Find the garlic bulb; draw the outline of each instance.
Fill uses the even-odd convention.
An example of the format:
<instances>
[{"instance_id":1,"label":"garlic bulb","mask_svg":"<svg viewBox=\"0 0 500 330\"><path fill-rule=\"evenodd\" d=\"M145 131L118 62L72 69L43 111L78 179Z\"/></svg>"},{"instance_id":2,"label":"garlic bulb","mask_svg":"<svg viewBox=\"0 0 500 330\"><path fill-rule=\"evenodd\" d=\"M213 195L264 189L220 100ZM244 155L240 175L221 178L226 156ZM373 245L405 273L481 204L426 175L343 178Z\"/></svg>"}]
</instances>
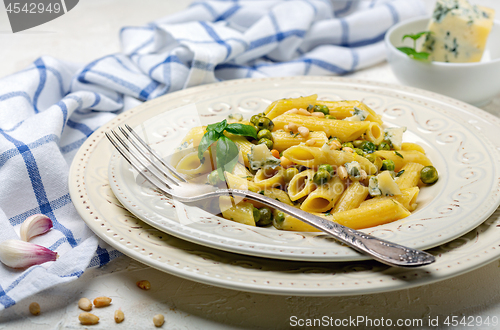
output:
<instances>
[{"instance_id":1,"label":"garlic bulb","mask_svg":"<svg viewBox=\"0 0 500 330\"><path fill-rule=\"evenodd\" d=\"M27 218L22 224L20 230L20 234L21 240L28 242L32 237L43 234L50 230L53 226L52 222L50 218L42 214L36 214Z\"/></svg>"},{"instance_id":2,"label":"garlic bulb","mask_svg":"<svg viewBox=\"0 0 500 330\"><path fill-rule=\"evenodd\" d=\"M7 266L14 268L25 268L30 266L44 263L50 261L55 261L57 258L57 252L52 251L42 246L18 240L7 240L0 243L0 261Z\"/></svg>"}]
</instances>

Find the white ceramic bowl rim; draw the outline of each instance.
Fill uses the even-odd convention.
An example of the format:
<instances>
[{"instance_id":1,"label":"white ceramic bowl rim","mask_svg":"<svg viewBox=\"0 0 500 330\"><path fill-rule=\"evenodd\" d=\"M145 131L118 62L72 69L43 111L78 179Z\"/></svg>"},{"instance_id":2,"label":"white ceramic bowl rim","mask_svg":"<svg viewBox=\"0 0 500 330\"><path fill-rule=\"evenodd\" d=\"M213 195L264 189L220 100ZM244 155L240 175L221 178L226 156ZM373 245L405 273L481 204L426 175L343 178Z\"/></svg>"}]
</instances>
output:
<instances>
[{"instance_id":1,"label":"white ceramic bowl rim","mask_svg":"<svg viewBox=\"0 0 500 330\"><path fill-rule=\"evenodd\" d=\"M390 37L394 31L398 29L403 26L407 25L416 21L426 20L430 20L430 17L426 16L420 16L414 18L402 21L391 27L387 32L384 39L386 44L390 47L392 52L398 53L402 56L407 57L407 55L400 51L394 46L390 40ZM463 67L480 66L489 65L492 63L500 62L500 57L486 61L467 63L456 63L438 62L434 61L429 63L429 65L433 65L447 67ZM494 26L497 25L500 27L500 21L494 19Z\"/></svg>"}]
</instances>

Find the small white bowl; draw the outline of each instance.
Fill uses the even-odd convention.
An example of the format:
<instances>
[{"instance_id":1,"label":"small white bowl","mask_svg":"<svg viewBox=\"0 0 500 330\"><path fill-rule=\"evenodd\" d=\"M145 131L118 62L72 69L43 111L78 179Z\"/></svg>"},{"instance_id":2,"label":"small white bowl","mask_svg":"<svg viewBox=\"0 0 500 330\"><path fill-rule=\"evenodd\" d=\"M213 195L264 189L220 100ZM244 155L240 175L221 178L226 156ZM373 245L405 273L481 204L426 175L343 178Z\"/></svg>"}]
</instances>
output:
<instances>
[{"instance_id":1,"label":"small white bowl","mask_svg":"<svg viewBox=\"0 0 500 330\"><path fill-rule=\"evenodd\" d=\"M403 43L402 39L405 34L416 33L427 30L430 17L419 17L401 22L391 28L386 34L385 39L387 59L397 79L403 84L428 90L455 98L477 106L485 105L500 92L500 22L496 20L489 36L485 51L481 62L468 63L424 62L412 59L395 47L408 46L413 47L413 41L407 38ZM419 45L424 41L422 36Z\"/></svg>"}]
</instances>

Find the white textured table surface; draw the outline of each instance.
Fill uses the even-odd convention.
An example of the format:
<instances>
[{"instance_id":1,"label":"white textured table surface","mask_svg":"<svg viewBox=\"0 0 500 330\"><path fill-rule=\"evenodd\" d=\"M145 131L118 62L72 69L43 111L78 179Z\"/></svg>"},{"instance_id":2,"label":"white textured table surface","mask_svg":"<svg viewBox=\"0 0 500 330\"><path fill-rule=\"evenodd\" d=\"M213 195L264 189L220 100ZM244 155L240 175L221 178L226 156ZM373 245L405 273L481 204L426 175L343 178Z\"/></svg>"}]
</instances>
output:
<instances>
[{"instance_id":1,"label":"white textured table surface","mask_svg":"<svg viewBox=\"0 0 500 330\"><path fill-rule=\"evenodd\" d=\"M126 329L144 329L153 328L152 317L160 312L165 315L165 329L223 329L246 328L279 329L291 328L290 317L309 318L326 316L340 318L363 316L373 319L423 319L452 316L500 317L500 262L496 261L466 274L430 285L387 293L347 297L317 298L275 296L234 291L192 282L147 267L123 255L105 267L89 270L77 281L43 292L0 313L0 329L62 329L85 328L79 324L77 302L80 297L92 298L103 294L113 298L113 307L93 310L102 319L95 329L121 328ZM118 32L123 25L142 25L147 22L180 10L192 1L156 0L83 0L72 11L53 21L27 31L11 34L4 8L0 8L0 77L4 76L24 68L41 55L49 55L62 59L85 63L101 56L119 51ZM372 68L356 73L352 77L398 84L386 62ZM500 94L483 109L500 116ZM28 313L28 304L35 300L41 305L42 313L37 318ZM125 321L118 325L113 322L113 311L119 307L125 312ZM136 280L148 279L152 285L151 291L142 291L135 286ZM500 13L500 4L498 0L477 1L496 8ZM432 7L433 0L427 0L428 6ZM463 329L471 327L458 326Z\"/></svg>"}]
</instances>

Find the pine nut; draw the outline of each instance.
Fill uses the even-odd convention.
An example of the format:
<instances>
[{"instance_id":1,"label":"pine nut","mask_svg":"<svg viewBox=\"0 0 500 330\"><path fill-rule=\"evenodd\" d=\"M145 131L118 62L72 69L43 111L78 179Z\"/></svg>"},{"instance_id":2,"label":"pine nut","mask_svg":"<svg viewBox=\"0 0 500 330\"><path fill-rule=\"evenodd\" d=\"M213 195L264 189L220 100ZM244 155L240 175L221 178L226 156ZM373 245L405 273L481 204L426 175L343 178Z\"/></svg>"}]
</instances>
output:
<instances>
[{"instance_id":1,"label":"pine nut","mask_svg":"<svg viewBox=\"0 0 500 330\"><path fill-rule=\"evenodd\" d=\"M288 114L297 114L299 110L295 108L290 110L289 110L284 113Z\"/></svg>"},{"instance_id":2,"label":"pine nut","mask_svg":"<svg viewBox=\"0 0 500 330\"><path fill-rule=\"evenodd\" d=\"M319 117L320 118L324 118L325 116L326 115L322 112L314 112L310 114L312 115L311 116Z\"/></svg>"},{"instance_id":3,"label":"pine nut","mask_svg":"<svg viewBox=\"0 0 500 330\"><path fill-rule=\"evenodd\" d=\"M111 298L103 296L95 298L93 302L95 307L99 308L102 307L109 306L112 300Z\"/></svg>"},{"instance_id":4,"label":"pine nut","mask_svg":"<svg viewBox=\"0 0 500 330\"><path fill-rule=\"evenodd\" d=\"M366 171L362 170L360 170L360 181L364 181L367 177L367 175Z\"/></svg>"},{"instance_id":5,"label":"pine nut","mask_svg":"<svg viewBox=\"0 0 500 330\"><path fill-rule=\"evenodd\" d=\"M296 131L298 129L298 125L293 123L289 123L288 125L288 129L292 131Z\"/></svg>"},{"instance_id":6,"label":"pine nut","mask_svg":"<svg viewBox=\"0 0 500 330\"><path fill-rule=\"evenodd\" d=\"M307 138L309 136L309 132L310 133L308 128L302 126L298 128L298 131L303 138Z\"/></svg>"},{"instance_id":7,"label":"pine nut","mask_svg":"<svg viewBox=\"0 0 500 330\"><path fill-rule=\"evenodd\" d=\"M120 323L123 322L124 318L124 312L119 309L115 311L114 315L114 319L116 323Z\"/></svg>"},{"instance_id":8,"label":"pine nut","mask_svg":"<svg viewBox=\"0 0 500 330\"><path fill-rule=\"evenodd\" d=\"M284 125L284 128L282 128L286 131L290 131L289 126L290 125Z\"/></svg>"},{"instance_id":9,"label":"pine nut","mask_svg":"<svg viewBox=\"0 0 500 330\"><path fill-rule=\"evenodd\" d=\"M31 314L36 316L40 314L40 305L37 303L36 302L32 302L29 306L29 310Z\"/></svg>"},{"instance_id":10,"label":"pine nut","mask_svg":"<svg viewBox=\"0 0 500 330\"><path fill-rule=\"evenodd\" d=\"M332 140L330 143L330 150L337 150L341 148L342 147L340 142L337 140Z\"/></svg>"},{"instance_id":11,"label":"pine nut","mask_svg":"<svg viewBox=\"0 0 500 330\"><path fill-rule=\"evenodd\" d=\"M156 327L161 327L164 323L164 316L162 314L158 314L153 317L153 322Z\"/></svg>"},{"instance_id":12,"label":"pine nut","mask_svg":"<svg viewBox=\"0 0 500 330\"><path fill-rule=\"evenodd\" d=\"M151 285L149 281L145 280L141 280L136 283L137 286L143 290L149 290L151 287Z\"/></svg>"},{"instance_id":13,"label":"pine nut","mask_svg":"<svg viewBox=\"0 0 500 330\"><path fill-rule=\"evenodd\" d=\"M302 109L302 108L298 110L298 114L301 115L307 116L311 116L311 113L305 109Z\"/></svg>"},{"instance_id":14,"label":"pine nut","mask_svg":"<svg viewBox=\"0 0 500 330\"><path fill-rule=\"evenodd\" d=\"M94 325L98 323L100 318L95 315L87 312L84 312L79 315L79 320L82 325Z\"/></svg>"},{"instance_id":15,"label":"pine nut","mask_svg":"<svg viewBox=\"0 0 500 330\"><path fill-rule=\"evenodd\" d=\"M305 143L307 144L305 145L311 146L315 145L316 141L317 140L311 139L307 140Z\"/></svg>"},{"instance_id":16,"label":"pine nut","mask_svg":"<svg viewBox=\"0 0 500 330\"><path fill-rule=\"evenodd\" d=\"M86 298L81 298L78 302L78 307L83 310L88 312L88 311L92 310L92 304L90 300Z\"/></svg>"},{"instance_id":17,"label":"pine nut","mask_svg":"<svg viewBox=\"0 0 500 330\"><path fill-rule=\"evenodd\" d=\"M354 153L354 150L352 148L348 147L344 147L343 146L342 151L353 153Z\"/></svg>"},{"instance_id":18,"label":"pine nut","mask_svg":"<svg viewBox=\"0 0 500 330\"><path fill-rule=\"evenodd\" d=\"M287 158L283 156L280 158L281 166L284 168L286 168L293 165L294 163Z\"/></svg>"},{"instance_id":19,"label":"pine nut","mask_svg":"<svg viewBox=\"0 0 500 330\"><path fill-rule=\"evenodd\" d=\"M340 179L342 180L346 180L348 177L348 173L345 167L343 166L339 166L337 169L337 173Z\"/></svg>"}]
</instances>

